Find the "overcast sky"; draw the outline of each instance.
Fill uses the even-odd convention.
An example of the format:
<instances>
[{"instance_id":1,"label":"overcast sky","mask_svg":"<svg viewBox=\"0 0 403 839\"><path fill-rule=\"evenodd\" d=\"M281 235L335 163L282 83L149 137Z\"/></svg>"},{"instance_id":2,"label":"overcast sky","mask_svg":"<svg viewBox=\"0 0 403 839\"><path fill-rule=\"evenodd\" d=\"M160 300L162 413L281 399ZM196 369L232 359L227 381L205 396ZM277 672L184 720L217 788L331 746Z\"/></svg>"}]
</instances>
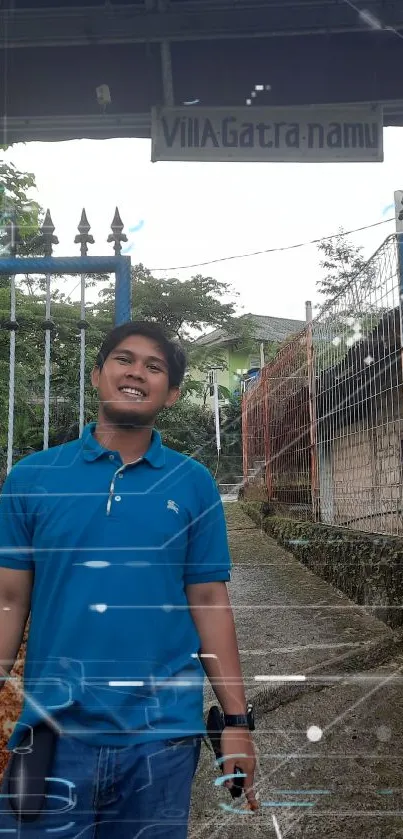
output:
<instances>
[{"instance_id":1,"label":"overcast sky","mask_svg":"<svg viewBox=\"0 0 403 839\"><path fill-rule=\"evenodd\" d=\"M274 247L281 247L333 234L341 225L347 230L371 224L395 215L392 207L394 190L403 188L402 156L403 128L389 128L384 131L385 159L383 163L353 164L195 163L150 162L150 141L137 139L98 141L81 140L59 143L31 143L15 146L5 154L20 170L34 172L38 188L37 201L50 209L60 242L54 255L70 255L79 252L73 242L82 207L86 208L96 242L89 250L94 256L112 252L106 242L115 206L119 207L131 244L132 262L143 262L148 268L166 268L156 276L177 276L184 279L199 272L232 284L239 293L238 311L304 319L306 299L319 300L314 285L320 274L318 254L314 245L293 251L232 260L189 270L172 270L176 267ZM394 229L394 222L351 236L369 256ZM65 291L71 292L77 285L77 279L70 278Z\"/></svg>"}]
</instances>

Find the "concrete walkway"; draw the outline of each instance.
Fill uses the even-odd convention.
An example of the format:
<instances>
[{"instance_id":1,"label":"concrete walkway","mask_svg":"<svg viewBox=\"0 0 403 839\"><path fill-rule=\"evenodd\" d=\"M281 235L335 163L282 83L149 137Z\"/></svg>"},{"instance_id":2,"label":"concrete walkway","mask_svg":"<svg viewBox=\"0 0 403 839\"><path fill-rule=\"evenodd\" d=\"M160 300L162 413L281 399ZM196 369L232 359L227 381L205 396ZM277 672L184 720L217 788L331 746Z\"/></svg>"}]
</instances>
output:
<instances>
[{"instance_id":1,"label":"concrete walkway","mask_svg":"<svg viewBox=\"0 0 403 839\"><path fill-rule=\"evenodd\" d=\"M236 503L225 505L234 569L230 588L248 697L255 700L257 719L256 746L259 757L257 784L261 805L258 815L247 812L229 813L222 807L233 806L229 794L215 787L214 756L204 747L193 794L191 839L248 839L254 837L269 839L351 839L357 834L369 839L403 839L403 650L401 634L394 632L316 576L256 527ZM213 699L211 691L206 692L206 705Z\"/></svg>"}]
</instances>

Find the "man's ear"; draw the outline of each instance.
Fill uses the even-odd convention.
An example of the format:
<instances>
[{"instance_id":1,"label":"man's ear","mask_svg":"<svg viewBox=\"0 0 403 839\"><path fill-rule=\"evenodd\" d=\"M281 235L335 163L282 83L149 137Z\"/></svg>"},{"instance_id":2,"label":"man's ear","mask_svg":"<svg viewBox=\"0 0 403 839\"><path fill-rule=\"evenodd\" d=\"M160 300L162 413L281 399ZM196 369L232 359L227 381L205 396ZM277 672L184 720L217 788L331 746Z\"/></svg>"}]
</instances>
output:
<instances>
[{"instance_id":1,"label":"man's ear","mask_svg":"<svg viewBox=\"0 0 403 839\"><path fill-rule=\"evenodd\" d=\"M167 398L164 404L164 408L169 408L173 406L177 401L181 395L181 391L179 387L171 387L169 390Z\"/></svg>"},{"instance_id":2,"label":"man's ear","mask_svg":"<svg viewBox=\"0 0 403 839\"><path fill-rule=\"evenodd\" d=\"M100 371L98 367L94 367L91 372L91 383L94 388L98 388L99 383Z\"/></svg>"}]
</instances>

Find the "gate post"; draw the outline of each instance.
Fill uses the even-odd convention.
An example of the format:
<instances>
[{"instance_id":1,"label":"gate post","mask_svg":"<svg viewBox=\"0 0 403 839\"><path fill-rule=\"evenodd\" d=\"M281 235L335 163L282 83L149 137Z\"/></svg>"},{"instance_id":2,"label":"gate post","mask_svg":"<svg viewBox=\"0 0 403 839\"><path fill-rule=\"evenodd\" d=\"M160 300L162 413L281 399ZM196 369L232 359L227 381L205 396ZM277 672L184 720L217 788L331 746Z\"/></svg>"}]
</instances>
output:
<instances>
[{"instance_id":1,"label":"gate post","mask_svg":"<svg viewBox=\"0 0 403 839\"><path fill-rule=\"evenodd\" d=\"M115 326L119 326L131 320L131 266L130 259L126 257L121 257L117 265L116 270L115 301Z\"/></svg>"},{"instance_id":2,"label":"gate post","mask_svg":"<svg viewBox=\"0 0 403 839\"><path fill-rule=\"evenodd\" d=\"M247 395L245 390L242 395L241 409L242 427L242 448L243 470L243 482L245 486L247 482L249 465L249 443L248 436L249 432Z\"/></svg>"},{"instance_id":3,"label":"gate post","mask_svg":"<svg viewBox=\"0 0 403 839\"><path fill-rule=\"evenodd\" d=\"M82 272L80 282L80 321L78 325L80 329L80 369L79 392L79 436L81 437L84 428L85 414L85 359L86 337L86 329L88 325L86 318L86 308L85 293L86 291L85 274ZM79 232L74 239L75 244L80 244L80 256L85 258L88 254L88 245L96 243L93 237L89 232L91 228L87 218L85 208L83 208L80 221L78 227Z\"/></svg>"},{"instance_id":4,"label":"gate post","mask_svg":"<svg viewBox=\"0 0 403 839\"><path fill-rule=\"evenodd\" d=\"M397 265L399 278L399 303L400 325L400 338L401 360L401 373L403 378L403 190L399 190L394 193L395 204L396 226Z\"/></svg>"},{"instance_id":5,"label":"gate post","mask_svg":"<svg viewBox=\"0 0 403 839\"><path fill-rule=\"evenodd\" d=\"M306 301L306 341L307 363L309 403L310 431L311 490L313 521L319 521L318 469L317 425L316 394L316 381L313 344L313 332L312 305L310 301Z\"/></svg>"},{"instance_id":6,"label":"gate post","mask_svg":"<svg viewBox=\"0 0 403 839\"><path fill-rule=\"evenodd\" d=\"M50 409L50 388L51 366L51 336L55 326L51 318L51 276L50 272L46 272L46 293L45 320L43 326L45 333L45 360L44 383L44 396L43 449L48 449L49 443ZM55 228L49 210L47 210L41 230L41 234L38 238L38 244L42 245L45 257L52 257L53 245L58 244L59 240L54 234Z\"/></svg>"},{"instance_id":7,"label":"gate post","mask_svg":"<svg viewBox=\"0 0 403 839\"><path fill-rule=\"evenodd\" d=\"M265 481L269 502L271 501L273 492L272 485L271 441L270 412L269 400L271 396L270 389L270 382L268 374L270 368L266 367L262 367L260 384L261 384L263 404L264 432L264 445L265 467Z\"/></svg>"}]
</instances>

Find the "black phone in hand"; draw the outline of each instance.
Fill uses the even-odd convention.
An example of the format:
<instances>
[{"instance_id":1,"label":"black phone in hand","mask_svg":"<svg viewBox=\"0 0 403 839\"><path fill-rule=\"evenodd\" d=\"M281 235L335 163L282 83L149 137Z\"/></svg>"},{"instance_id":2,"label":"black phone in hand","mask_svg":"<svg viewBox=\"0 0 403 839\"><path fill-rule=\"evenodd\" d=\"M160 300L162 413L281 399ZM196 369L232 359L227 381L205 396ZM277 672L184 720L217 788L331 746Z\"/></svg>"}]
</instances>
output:
<instances>
[{"instance_id":1,"label":"black phone in hand","mask_svg":"<svg viewBox=\"0 0 403 839\"><path fill-rule=\"evenodd\" d=\"M223 716L218 706L212 706L209 711L207 719L207 733L213 749L217 761L222 758L221 745L221 737L224 726L224 721ZM232 778L232 785L229 790L233 799L238 798L242 795L244 787L244 774L240 768L235 765L235 777ZM224 771L223 763L220 763L221 771Z\"/></svg>"}]
</instances>

